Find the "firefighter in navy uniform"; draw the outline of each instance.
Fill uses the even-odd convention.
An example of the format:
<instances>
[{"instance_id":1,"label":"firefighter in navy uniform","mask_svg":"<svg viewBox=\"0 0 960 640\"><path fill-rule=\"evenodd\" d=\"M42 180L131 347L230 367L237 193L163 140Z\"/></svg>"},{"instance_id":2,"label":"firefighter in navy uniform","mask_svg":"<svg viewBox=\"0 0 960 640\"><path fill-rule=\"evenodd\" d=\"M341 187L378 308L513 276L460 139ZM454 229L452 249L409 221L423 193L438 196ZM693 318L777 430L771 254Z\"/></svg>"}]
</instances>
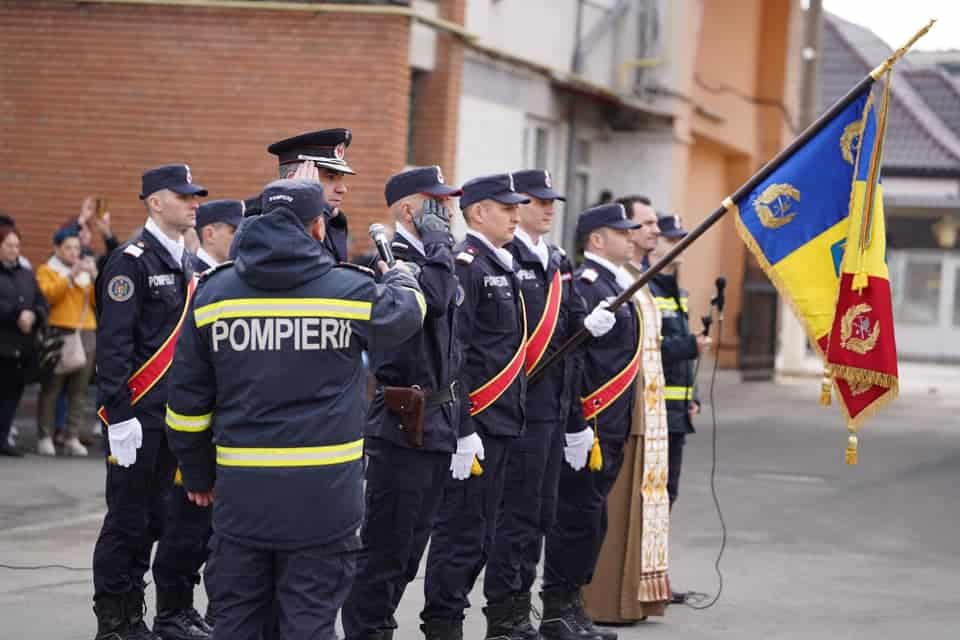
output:
<instances>
[{"instance_id":1,"label":"firefighter in navy uniform","mask_svg":"<svg viewBox=\"0 0 960 640\"><path fill-rule=\"evenodd\" d=\"M347 640L388 640L397 626L393 616L406 587L416 576L457 445L462 397L455 380L459 372L460 345L456 330L458 291L454 270L453 239L449 232L449 213L444 204L449 198L460 195L460 190L445 184L439 166L415 168L392 176L385 185L386 201L395 220L396 232L391 248L396 258L419 266L418 280L426 298L427 312L423 330L395 349L370 351L370 364L378 384L369 410L365 446L366 458L366 518L362 532L364 551L358 575L341 615ZM422 419L413 404L423 394Z\"/></svg>"},{"instance_id":2,"label":"firefighter in navy uniform","mask_svg":"<svg viewBox=\"0 0 960 640\"><path fill-rule=\"evenodd\" d=\"M538 638L537 632L530 622L531 594L544 538L555 517L560 468L566 450L569 463L584 467L595 436L582 418L579 402L571 402L579 386L579 353L575 353L545 372L542 377L528 386L526 401L526 430L511 451L501 514L484 578L488 623L487 638ZM586 319L582 299L572 291L572 267L563 250L547 242L544 237L551 229L555 201L565 199L553 188L548 170L529 170L512 173L516 190L530 200L519 206L519 223L512 241L505 245L515 259L526 310L527 341L525 367L528 376L543 358L559 348L570 336L586 324L593 335L599 336L611 329L616 320L610 311L600 306Z\"/></svg>"},{"instance_id":3,"label":"firefighter in navy uniform","mask_svg":"<svg viewBox=\"0 0 960 640\"><path fill-rule=\"evenodd\" d=\"M502 247L511 240L518 221L518 205L529 200L516 192L509 173L476 178L464 184L460 205L469 228L465 239L454 251L458 281L458 331L462 339L464 359L459 384L467 393L468 402L463 403L458 442L434 527L427 562L422 630L428 640L461 640L464 611L469 605L468 596L489 555L506 478L508 452L524 428L526 377L524 370L526 334L520 289L512 254Z\"/></svg>"},{"instance_id":4,"label":"firefighter in navy uniform","mask_svg":"<svg viewBox=\"0 0 960 640\"><path fill-rule=\"evenodd\" d=\"M147 171L143 176L141 196L150 215L142 231L111 254L97 281L98 333L97 337L98 413L107 428L108 450L106 488L107 513L94 550L94 608L98 621L98 639L208 638L201 616L192 607L193 573L181 563L176 527L164 526L165 505L171 498L176 462L168 447L163 425L169 367L187 305L196 285L181 234L194 225L199 198L208 192L194 183L187 165L167 165ZM157 596L157 616L153 634L144 622L144 576L149 568L152 545L160 540L152 567Z\"/></svg>"},{"instance_id":5,"label":"firefighter in navy uniform","mask_svg":"<svg viewBox=\"0 0 960 640\"><path fill-rule=\"evenodd\" d=\"M623 448L630 431L634 396L634 383L640 364L639 317L633 302L629 301L617 309L615 327L603 336L589 340L583 350L583 372L580 392L582 415L593 427L598 438L599 460L591 451L591 465L577 470L569 465L562 466L556 522L546 538L542 597L544 606L540 634L546 640L574 640L616 638L616 634L598 629L583 610L580 589L591 580L606 532L606 500L623 462ZM639 226L628 219L622 204L607 204L585 210L578 219L577 234L585 250L585 261L577 271L574 280L576 292L585 300L588 309L618 296L634 282L623 267L633 255L628 230Z\"/></svg>"},{"instance_id":6,"label":"firefighter in navy uniform","mask_svg":"<svg viewBox=\"0 0 960 640\"><path fill-rule=\"evenodd\" d=\"M201 245L193 257L193 271L199 274L229 260L229 252L234 236L244 217L245 205L243 201L225 199L205 202L197 210L196 231Z\"/></svg>"},{"instance_id":7,"label":"firefighter in navy uniform","mask_svg":"<svg viewBox=\"0 0 960 640\"><path fill-rule=\"evenodd\" d=\"M344 128L334 128L300 134L271 144L267 150L278 157L280 177L318 182L322 185L330 210L327 215L326 232L323 244L333 255L337 262L347 262L349 242L347 216L342 210L344 198L347 192L346 176L357 174L346 161L346 150L352 142L352 131Z\"/></svg>"},{"instance_id":8,"label":"firefighter in navy uniform","mask_svg":"<svg viewBox=\"0 0 960 640\"><path fill-rule=\"evenodd\" d=\"M280 636L288 640L333 640L335 617L351 586L359 540L357 533L363 517L362 475L364 374L360 351L386 349L400 344L420 330L427 307L416 281L401 264L385 273L381 285L363 268L336 265L322 245L325 203L321 185L297 180L278 180L263 189L263 214L245 222L235 241L235 261L207 273L190 310L173 363L166 416L168 437L180 463L188 496L198 504L214 504L212 553L216 566L214 639L259 640L275 602L278 609Z\"/></svg>"},{"instance_id":9,"label":"firefighter in navy uniform","mask_svg":"<svg viewBox=\"0 0 960 640\"><path fill-rule=\"evenodd\" d=\"M712 341L709 336L695 335L691 332L688 314L688 293L678 285L678 270L683 261L681 255L650 281L650 289L661 312L662 320L661 333L662 337L661 352L665 383L665 397L668 421L669 439L669 469L667 486L671 507L677 498L682 464L682 454L687 434L695 432L691 419L700 412L700 403L696 396L694 375L697 361L703 351L708 349ZM657 249L649 256L652 261L658 260L687 234L677 215L658 215L658 225L661 231Z\"/></svg>"}]
</instances>

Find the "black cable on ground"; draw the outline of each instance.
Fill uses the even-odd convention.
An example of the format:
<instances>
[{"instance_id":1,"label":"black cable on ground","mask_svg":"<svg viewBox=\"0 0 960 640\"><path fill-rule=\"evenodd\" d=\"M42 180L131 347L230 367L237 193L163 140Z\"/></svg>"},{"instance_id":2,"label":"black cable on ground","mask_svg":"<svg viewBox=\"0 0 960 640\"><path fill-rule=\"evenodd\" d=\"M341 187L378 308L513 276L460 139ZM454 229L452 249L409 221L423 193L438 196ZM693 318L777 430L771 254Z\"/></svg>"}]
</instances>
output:
<instances>
[{"instance_id":1,"label":"black cable on ground","mask_svg":"<svg viewBox=\"0 0 960 640\"><path fill-rule=\"evenodd\" d=\"M59 564L29 565L12 565L0 563L0 569L5 569L15 571L37 571L42 570L57 569L69 571L86 572L92 571L92 569L88 567L76 567Z\"/></svg>"},{"instance_id":2,"label":"black cable on ground","mask_svg":"<svg viewBox=\"0 0 960 640\"><path fill-rule=\"evenodd\" d=\"M724 584L723 576L720 565L727 543L727 530L718 496L716 485L718 462L718 427L717 407L715 393L723 325L723 315L721 314L718 321L716 356L714 360L711 376L709 393L712 419L712 463L710 479L711 493L721 527L721 545L714 564L714 568L718 578L718 590L715 596L705 604L700 604L709 598L709 594L692 591L686 592L684 604L689 607L696 610L705 610L715 605L721 596ZM694 376L694 385L698 376L700 361L698 360Z\"/></svg>"}]
</instances>

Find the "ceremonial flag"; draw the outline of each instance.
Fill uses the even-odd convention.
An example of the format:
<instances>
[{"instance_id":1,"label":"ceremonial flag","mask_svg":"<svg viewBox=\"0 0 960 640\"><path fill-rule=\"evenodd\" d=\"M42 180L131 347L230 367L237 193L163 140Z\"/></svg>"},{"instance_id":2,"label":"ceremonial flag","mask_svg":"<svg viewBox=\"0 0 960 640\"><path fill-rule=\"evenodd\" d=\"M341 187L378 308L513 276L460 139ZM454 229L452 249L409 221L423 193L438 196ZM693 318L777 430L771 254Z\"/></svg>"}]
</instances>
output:
<instances>
[{"instance_id":1,"label":"ceremonial flag","mask_svg":"<svg viewBox=\"0 0 960 640\"><path fill-rule=\"evenodd\" d=\"M782 160L767 176L728 207L734 214L740 235L780 294L792 307L821 356L826 353L838 297L841 264L849 228L849 215L863 115L874 83L870 81L863 84L833 116Z\"/></svg>"},{"instance_id":2,"label":"ceremonial flag","mask_svg":"<svg viewBox=\"0 0 960 640\"><path fill-rule=\"evenodd\" d=\"M856 429L863 420L895 397L898 391L898 370L889 275L885 260L886 242L880 171L890 85L889 70L879 115L869 100L863 115L855 164L856 172L851 195L847 237L842 261L837 302L826 351L827 370L832 377L851 429L848 462L856 462Z\"/></svg>"}]
</instances>

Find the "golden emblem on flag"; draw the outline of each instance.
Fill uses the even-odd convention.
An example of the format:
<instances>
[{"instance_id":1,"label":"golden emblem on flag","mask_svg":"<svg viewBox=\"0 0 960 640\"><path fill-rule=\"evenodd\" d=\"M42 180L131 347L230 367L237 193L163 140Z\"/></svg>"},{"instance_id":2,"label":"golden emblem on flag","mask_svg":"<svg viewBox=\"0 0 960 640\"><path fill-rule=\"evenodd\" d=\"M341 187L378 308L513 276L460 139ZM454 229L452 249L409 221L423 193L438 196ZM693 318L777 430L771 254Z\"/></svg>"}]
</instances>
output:
<instances>
[{"instance_id":1,"label":"golden emblem on flag","mask_svg":"<svg viewBox=\"0 0 960 640\"><path fill-rule=\"evenodd\" d=\"M841 346L862 356L875 348L880 335L880 322L871 323L869 315L873 308L867 304L859 304L850 308L844 315L841 321Z\"/></svg>"},{"instance_id":2,"label":"golden emblem on flag","mask_svg":"<svg viewBox=\"0 0 960 640\"><path fill-rule=\"evenodd\" d=\"M788 182L769 185L754 201L754 208L761 223L764 227L774 229L787 225L798 213L792 208L800 199L800 191Z\"/></svg>"},{"instance_id":3,"label":"golden emblem on flag","mask_svg":"<svg viewBox=\"0 0 960 640\"><path fill-rule=\"evenodd\" d=\"M840 146L842 155L845 161L852 165L854 164L857 148L864 124L860 121L850 123L846 126L840 139Z\"/></svg>"}]
</instances>

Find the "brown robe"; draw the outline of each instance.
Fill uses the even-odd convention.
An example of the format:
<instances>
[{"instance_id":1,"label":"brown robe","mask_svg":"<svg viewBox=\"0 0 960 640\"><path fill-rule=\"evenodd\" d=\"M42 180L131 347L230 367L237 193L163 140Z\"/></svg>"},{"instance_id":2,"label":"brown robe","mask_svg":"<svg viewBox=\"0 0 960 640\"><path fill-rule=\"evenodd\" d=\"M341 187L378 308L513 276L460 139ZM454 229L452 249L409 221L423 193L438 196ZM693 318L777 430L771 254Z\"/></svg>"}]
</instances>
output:
<instances>
[{"instance_id":1,"label":"brown robe","mask_svg":"<svg viewBox=\"0 0 960 640\"><path fill-rule=\"evenodd\" d=\"M585 609L596 622L623 623L638 621L647 616L663 616L670 597L670 589L667 574L667 544L669 524L669 501L666 491L667 467L667 445L666 414L663 396L664 383L660 355L660 315L647 287L634 296L644 320L644 348L641 371L638 375L631 432L625 445L623 466L607 500L608 527L592 582L583 589Z\"/></svg>"}]
</instances>

